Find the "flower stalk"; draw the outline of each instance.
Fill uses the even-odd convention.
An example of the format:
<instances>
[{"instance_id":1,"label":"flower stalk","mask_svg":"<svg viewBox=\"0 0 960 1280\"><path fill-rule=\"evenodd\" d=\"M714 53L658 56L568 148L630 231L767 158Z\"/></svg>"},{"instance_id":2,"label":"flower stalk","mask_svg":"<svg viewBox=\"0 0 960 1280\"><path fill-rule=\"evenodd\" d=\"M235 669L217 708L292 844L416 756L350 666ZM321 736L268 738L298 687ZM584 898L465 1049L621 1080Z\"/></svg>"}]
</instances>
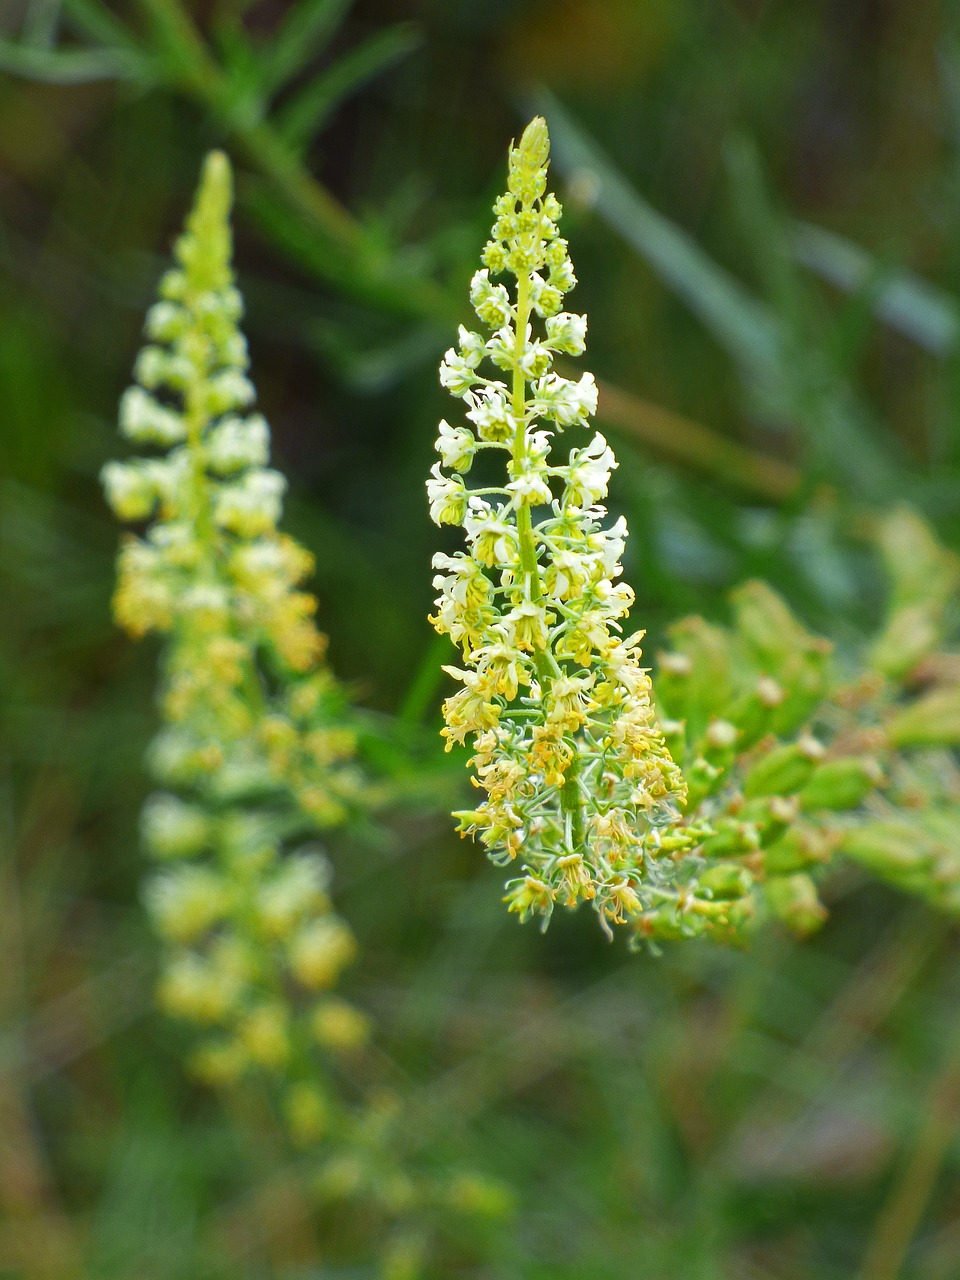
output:
<instances>
[{"instance_id":1,"label":"flower stalk","mask_svg":"<svg viewBox=\"0 0 960 1280\"><path fill-rule=\"evenodd\" d=\"M622 623L635 597L620 579L626 525L622 519L607 527L604 500L616 457L600 433L561 459L555 448L565 429L586 427L597 406L597 385L589 372L574 383L552 371L555 355L579 356L585 348L586 317L562 310L564 296L576 283L565 240L559 235L560 202L546 190L549 144L546 123L537 117L510 152L508 190L493 206L497 219L471 287L471 302L489 337L461 328L459 348L446 352L440 382L465 403L468 427L440 423L437 463L428 486L432 519L465 528L468 550L434 557L439 595L433 625L460 645L466 666L446 668L463 687L444 704L448 748L473 736L475 782L487 796L477 809L459 814L461 832L477 835L496 863L522 862L522 874L507 885L510 908L522 917L589 900L605 929L641 908L649 886L671 872L659 859L655 831L674 816L685 788L654 717L648 673L640 665L640 632L623 638ZM463 477L488 449L506 455L502 483L467 489ZM484 374L485 361L509 379ZM493 281L505 274L514 287Z\"/></svg>"}]
</instances>

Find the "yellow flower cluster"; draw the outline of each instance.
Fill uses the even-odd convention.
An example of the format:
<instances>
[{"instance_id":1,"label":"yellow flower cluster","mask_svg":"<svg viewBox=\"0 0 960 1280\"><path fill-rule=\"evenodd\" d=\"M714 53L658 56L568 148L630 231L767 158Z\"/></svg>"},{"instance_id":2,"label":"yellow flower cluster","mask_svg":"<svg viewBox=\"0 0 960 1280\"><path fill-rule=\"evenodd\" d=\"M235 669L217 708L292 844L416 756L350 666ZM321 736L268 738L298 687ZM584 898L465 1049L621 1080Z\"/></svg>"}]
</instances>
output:
<instances>
[{"instance_id":1,"label":"yellow flower cluster","mask_svg":"<svg viewBox=\"0 0 960 1280\"><path fill-rule=\"evenodd\" d=\"M329 866L321 849L304 841L313 832L342 822L364 799L344 696L323 661L325 643L314 622L315 600L298 585L313 567L309 553L277 529L285 481L268 466L269 434L264 418L254 412L245 341L238 327L242 305L231 271L231 174L226 156L214 152L207 160L196 204L146 323L149 342L136 361L136 383L122 398L120 425L124 436L153 455L107 464L102 475L108 500L120 519L147 523L143 536L128 536L121 548L115 610L118 622L135 638L154 631L166 635L160 705L165 723L151 750L151 770L162 789L149 799L142 815L145 845L160 865L145 888L148 908L166 947L158 997L166 1011L203 1029L192 1064L207 1081L225 1085L250 1072L267 1076L276 1090L296 1141L313 1141L331 1124L336 1105L322 1065L326 1054L354 1053L367 1037L366 1019L330 992L357 946L328 899Z\"/></svg>"},{"instance_id":2,"label":"yellow flower cluster","mask_svg":"<svg viewBox=\"0 0 960 1280\"><path fill-rule=\"evenodd\" d=\"M435 556L437 611L432 623L461 647L465 666L446 668L462 687L444 703L447 747L474 739L475 782L486 794L478 809L459 814L461 832L477 834L496 863L521 859L522 875L508 883L509 908L524 917L533 911L548 918L554 906L591 902L606 929L643 909L649 887L670 874L670 861L659 858L658 828L672 820L685 787L654 717L649 676L641 664L641 632L624 636L622 626L635 597L619 576L627 528L622 518L608 526L603 502L616 459L600 433L560 458L555 453L556 438L567 428L585 427L597 406L597 388L591 373L572 382L553 370L555 356L579 356L585 348L586 317L563 311L563 298L576 282L565 241L558 232L561 205L546 189L549 142L545 122L537 117L510 152L508 192L495 203L496 222L471 287L471 303L490 337L461 328L459 347L447 352L440 370L441 383L464 402L466 426L441 422L428 494L432 520L464 527L468 550ZM468 489L464 477L476 464L495 482ZM501 455L506 474L491 474L490 455ZM494 280L506 273L514 287Z\"/></svg>"}]
</instances>

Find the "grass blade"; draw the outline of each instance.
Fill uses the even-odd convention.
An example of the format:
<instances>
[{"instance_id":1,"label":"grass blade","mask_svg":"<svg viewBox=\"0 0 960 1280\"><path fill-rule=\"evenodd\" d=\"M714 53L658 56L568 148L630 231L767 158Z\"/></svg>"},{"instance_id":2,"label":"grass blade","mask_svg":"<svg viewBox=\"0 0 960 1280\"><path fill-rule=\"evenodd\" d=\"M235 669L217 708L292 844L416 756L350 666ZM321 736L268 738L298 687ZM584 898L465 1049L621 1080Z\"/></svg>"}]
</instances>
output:
<instances>
[{"instance_id":1,"label":"grass blade","mask_svg":"<svg viewBox=\"0 0 960 1280\"><path fill-rule=\"evenodd\" d=\"M858 245L822 227L798 221L792 224L790 236L792 253L798 262L838 288L850 293L874 287L876 314L892 328L935 355L946 356L955 349L960 339L960 303L952 296L905 270L889 270Z\"/></svg>"},{"instance_id":2,"label":"grass blade","mask_svg":"<svg viewBox=\"0 0 960 1280\"><path fill-rule=\"evenodd\" d=\"M78 49L56 50L0 39L0 70L35 81L64 86L101 81L141 79L146 66L129 52L117 49Z\"/></svg>"},{"instance_id":3,"label":"grass blade","mask_svg":"<svg viewBox=\"0 0 960 1280\"><path fill-rule=\"evenodd\" d=\"M261 63L260 89L268 98L290 80L317 54L323 49L335 33L352 4L352 0L300 0L291 10L260 55Z\"/></svg>"}]
</instances>

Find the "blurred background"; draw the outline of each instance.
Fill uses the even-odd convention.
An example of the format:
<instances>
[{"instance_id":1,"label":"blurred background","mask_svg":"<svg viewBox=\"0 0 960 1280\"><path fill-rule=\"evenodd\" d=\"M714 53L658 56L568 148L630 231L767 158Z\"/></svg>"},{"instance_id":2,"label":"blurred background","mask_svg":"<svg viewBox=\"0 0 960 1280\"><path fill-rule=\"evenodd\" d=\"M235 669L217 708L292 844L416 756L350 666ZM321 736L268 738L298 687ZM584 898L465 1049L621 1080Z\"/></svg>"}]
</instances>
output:
<instances>
[{"instance_id":1,"label":"blurred background","mask_svg":"<svg viewBox=\"0 0 960 1280\"><path fill-rule=\"evenodd\" d=\"M139 903L142 755L154 728L154 651L116 633L108 613L117 531L99 494L98 469L120 453L114 414L140 342L140 326L209 147L226 146L238 166L237 264L261 405L273 429L277 463L293 481L287 525L317 556L316 586L335 667L368 706L421 727L424 759L439 767L439 649L426 623L436 535L422 494L438 418L449 411L435 368L467 310L466 294L505 174L506 146L536 110L547 115L579 288L570 303L590 315L589 367L602 383L600 424L620 456L612 503L632 528L626 570L653 655L670 620L689 610L722 617L729 587L761 575L846 653L876 619L882 583L864 538L874 512L905 497L955 546L960 533L960 8L931 0L590 0L183 1L7 0L0 8L0 1208L0 1277L45 1280L198 1280L370 1276L339 1257L333 1228L310 1218L274 1144L186 1080L177 1033L152 1010L153 944ZM838 883L823 933L802 945L772 931L743 954L689 943L654 959L607 944L589 915L556 920L545 937L504 915L499 876L441 813L393 822L379 844L336 848L338 905L362 941L349 993L378 1016L384 1049L444 1140L513 1190L514 1215L474 1252L448 1259L449 1276L568 1280L950 1280L960 1274L958 944L939 920L881 887Z\"/></svg>"}]
</instances>

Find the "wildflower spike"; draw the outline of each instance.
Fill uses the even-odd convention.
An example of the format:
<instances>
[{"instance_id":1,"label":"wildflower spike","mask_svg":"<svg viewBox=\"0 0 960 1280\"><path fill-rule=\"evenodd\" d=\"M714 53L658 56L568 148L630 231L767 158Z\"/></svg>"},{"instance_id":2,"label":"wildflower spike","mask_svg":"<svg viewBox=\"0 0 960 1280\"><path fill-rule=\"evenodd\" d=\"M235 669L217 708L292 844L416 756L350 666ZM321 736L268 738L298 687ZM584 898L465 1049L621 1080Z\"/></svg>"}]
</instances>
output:
<instances>
[{"instance_id":1,"label":"wildflower spike","mask_svg":"<svg viewBox=\"0 0 960 1280\"><path fill-rule=\"evenodd\" d=\"M353 935L333 912L327 892L330 870L323 853L311 844L296 846L298 836L341 823L363 800L346 700L323 661L325 641L314 625L315 601L298 586L313 564L308 552L277 529L285 481L268 466L269 430L254 411L245 340L238 326L243 304L233 282L230 220L233 181L227 156L214 152L206 160L196 201L145 325L149 340L136 363L136 383L121 400L121 430L150 456L108 464L102 473L108 499L120 519L147 521L144 536L125 538L114 605L118 622L135 637L153 631L166 635L161 705L165 724L151 752L152 771L162 790L147 800L142 823L145 846L159 865L146 886L146 904L166 947L158 997L166 1011L197 1026L201 1035L193 1066L204 1079L225 1086L241 1076L265 1073L282 1096L299 1087L297 1076L310 1061L325 1089L316 1019L330 1002L326 993L355 955Z\"/></svg>"},{"instance_id":2,"label":"wildflower spike","mask_svg":"<svg viewBox=\"0 0 960 1280\"><path fill-rule=\"evenodd\" d=\"M431 622L462 648L464 666L446 668L462 686L444 705L448 748L473 736L475 783L487 794L478 809L459 814L461 832L477 835L497 864L521 861L522 874L507 886L511 912L549 916L555 905L591 901L605 928L643 909L649 887L669 875L668 863L657 860L657 828L672 820L685 788L655 720L649 676L640 663L641 631L623 636L622 626L635 596L620 579L626 522L606 523L604 500L616 458L600 433L560 457L556 441L565 429L586 427L597 406L597 386L589 372L573 382L552 369L556 355L579 356L585 350L586 317L563 310L564 296L576 283L565 240L559 235L560 203L547 189L549 142L546 122L537 116L509 152L508 192L495 203L496 222L469 292L473 308L490 337L461 327L458 347L447 351L440 369L441 383L465 404L466 426L442 422L428 492L433 521L464 527L468 550L434 557L437 612ZM502 457L505 473L494 487L468 488L464 477L485 450Z\"/></svg>"}]
</instances>

